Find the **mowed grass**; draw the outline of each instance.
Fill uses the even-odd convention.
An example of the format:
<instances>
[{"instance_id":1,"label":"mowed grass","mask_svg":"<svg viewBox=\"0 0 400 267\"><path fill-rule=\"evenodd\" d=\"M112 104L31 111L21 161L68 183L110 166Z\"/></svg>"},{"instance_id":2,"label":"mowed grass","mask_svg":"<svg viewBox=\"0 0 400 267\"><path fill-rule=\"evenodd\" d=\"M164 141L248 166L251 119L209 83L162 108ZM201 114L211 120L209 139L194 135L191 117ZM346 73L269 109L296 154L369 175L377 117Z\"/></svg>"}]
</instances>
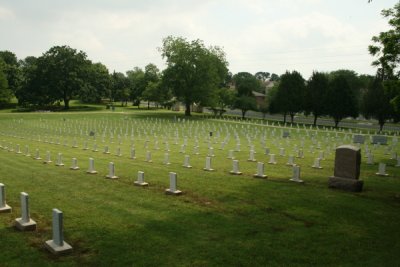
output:
<instances>
[{"instance_id":1,"label":"mowed grass","mask_svg":"<svg viewBox=\"0 0 400 267\"><path fill-rule=\"evenodd\" d=\"M351 193L328 189L326 180L333 174L334 144L352 143L351 133L330 131L289 128L292 136L288 139L281 138L281 129L253 122L206 120L197 117L183 122L183 117L169 112L156 113L144 111L123 113L123 112L36 114L0 114L0 145L14 148L19 143L22 155L0 148L0 182L6 185L7 202L13 209L12 214L0 214L0 266L289 266L399 266L400 168L395 167L396 162L387 151L388 146L368 147L373 150L376 165L366 165L365 146L362 147L361 179L365 182L363 193ZM74 249L71 254L56 258L44 249L44 242L52 238L51 217L53 207L64 211L64 238ZM20 217L19 192L27 192L30 197L30 215L38 224L36 232L19 232L13 228L15 218ZM266 146L276 155L277 165L264 165L268 179L256 179L252 177L256 170L256 162L248 162L250 145L254 145L256 160L267 163L270 157L264 154L264 145L261 141L265 134ZM296 155L294 150L300 148L303 141L305 158L294 161L301 166L301 177L305 184L290 183L292 168L286 165L289 155ZM229 175L233 160L227 159L228 151L236 148L235 134L240 139L241 151L233 154L240 163L241 176ZM164 193L169 184L169 171L178 173L178 188L184 192L181 196L169 196ZM203 171L208 150L208 137L211 130L214 136L210 139L215 155L212 160L214 172ZM133 185L139 170L144 171L149 187L140 188ZM319 156L318 142L325 153L325 160L321 161L322 169L311 168L315 157ZM114 162L118 180L105 179L109 162ZM54 163L48 164L32 158L37 148L44 160L49 150ZM376 176L378 162L386 162L388 177ZM86 174L89 156L95 159L96 175ZM169 145L170 166L163 164L166 141ZM81 170L73 171L69 169L72 157L77 158ZM62 153L65 166L55 167L57 153ZM182 167L185 154L190 155L191 170ZM131 143L136 149L136 159L130 159ZM195 135L198 139L199 155L194 155ZM152 151L152 163L146 162L146 151ZM25 156L25 144L29 146L31 157ZM185 153L180 152L186 136L187 140ZM87 135L91 131L96 132L96 141ZM110 154L103 154L105 145L109 146ZM117 147L121 148L122 156L115 156ZM285 156L279 156L280 147L285 149ZM227 144L221 149L221 143L226 137ZM99 152L91 151L96 142ZM71 147L75 139L79 148ZM85 140L89 149L83 150ZM176 131L179 136L175 145ZM393 150L400 152L397 145Z\"/></svg>"}]
</instances>

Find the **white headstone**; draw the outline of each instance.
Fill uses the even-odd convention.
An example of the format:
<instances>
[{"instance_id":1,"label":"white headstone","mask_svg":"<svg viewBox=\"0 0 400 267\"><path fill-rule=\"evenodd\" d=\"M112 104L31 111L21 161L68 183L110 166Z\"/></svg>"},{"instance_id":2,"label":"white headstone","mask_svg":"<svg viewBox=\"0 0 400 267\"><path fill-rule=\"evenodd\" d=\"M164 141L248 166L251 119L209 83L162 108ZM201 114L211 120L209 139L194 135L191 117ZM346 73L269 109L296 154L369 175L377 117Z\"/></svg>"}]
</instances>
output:
<instances>
[{"instance_id":1,"label":"white headstone","mask_svg":"<svg viewBox=\"0 0 400 267\"><path fill-rule=\"evenodd\" d=\"M115 166L113 162L110 162L109 165L109 172L107 176L106 174L106 178L111 179L118 179L118 176L115 175Z\"/></svg>"},{"instance_id":2,"label":"white headstone","mask_svg":"<svg viewBox=\"0 0 400 267\"><path fill-rule=\"evenodd\" d=\"M255 154L254 150L250 150L249 155L249 157L248 161L252 161L255 162L256 160L254 156L254 152Z\"/></svg>"},{"instance_id":3,"label":"white headstone","mask_svg":"<svg viewBox=\"0 0 400 267\"><path fill-rule=\"evenodd\" d=\"M236 175L240 175L243 173L239 171L239 161L237 160L233 160L232 163L233 163L233 167L232 171L229 172L232 174Z\"/></svg>"},{"instance_id":4,"label":"white headstone","mask_svg":"<svg viewBox=\"0 0 400 267\"><path fill-rule=\"evenodd\" d=\"M72 170L79 170L79 168L77 164L77 159L76 158L72 158L72 164L70 168Z\"/></svg>"},{"instance_id":5,"label":"white headstone","mask_svg":"<svg viewBox=\"0 0 400 267\"><path fill-rule=\"evenodd\" d=\"M268 164L277 164L276 160L275 159L275 154L270 154L269 153L270 157Z\"/></svg>"},{"instance_id":6,"label":"white headstone","mask_svg":"<svg viewBox=\"0 0 400 267\"><path fill-rule=\"evenodd\" d=\"M320 164L321 159L319 158L315 158L314 163L312 166L312 168L321 169L323 168L321 167Z\"/></svg>"},{"instance_id":7,"label":"white headstone","mask_svg":"<svg viewBox=\"0 0 400 267\"><path fill-rule=\"evenodd\" d=\"M367 164L369 165L373 165L374 163L374 157L372 153L370 153L372 152L368 153Z\"/></svg>"},{"instance_id":8,"label":"white headstone","mask_svg":"<svg viewBox=\"0 0 400 267\"><path fill-rule=\"evenodd\" d=\"M146 154L146 161L150 163L152 162L152 158L151 151L147 151Z\"/></svg>"},{"instance_id":9,"label":"white headstone","mask_svg":"<svg viewBox=\"0 0 400 267\"><path fill-rule=\"evenodd\" d=\"M210 157L206 157L205 167L204 170L207 171L214 171L214 169L212 169L212 164L211 160L212 158Z\"/></svg>"},{"instance_id":10,"label":"white headstone","mask_svg":"<svg viewBox=\"0 0 400 267\"><path fill-rule=\"evenodd\" d=\"M29 209L29 197L27 193L23 192L22 191L20 195L21 207L21 214L22 212L21 218L16 218L15 223L16 228L22 231L31 231L36 229L36 222L30 218Z\"/></svg>"},{"instance_id":11,"label":"white headstone","mask_svg":"<svg viewBox=\"0 0 400 267\"><path fill-rule=\"evenodd\" d=\"M62 153L58 153L57 158L56 164L54 165L59 166L64 166L62 159Z\"/></svg>"},{"instance_id":12,"label":"white headstone","mask_svg":"<svg viewBox=\"0 0 400 267\"><path fill-rule=\"evenodd\" d=\"M54 254L58 255L59 254L63 254L72 251L72 247L67 243L64 241L63 232L63 214L60 210L56 209L53 209L53 217L52 221L53 235L53 239L45 242L45 245L48 250Z\"/></svg>"},{"instance_id":13,"label":"white headstone","mask_svg":"<svg viewBox=\"0 0 400 267\"><path fill-rule=\"evenodd\" d=\"M379 168L377 173L376 174L380 176L388 176L388 174L386 172L386 164L384 163L379 163Z\"/></svg>"},{"instance_id":14,"label":"white headstone","mask_svg":"<svg viewBox=\"0 0 400 267\"><path fill-rule=\"evenodd\" d=\"M185 155L184 160L183 167L188 168L192 168L192 166L190 164L190 157L189 155Z\"/></svg>"},{"instance_id":15,"label":"white headstone","mask_svg":"<svg viewBox=\"0 0 400 267\"><path fill-rule=\"evenodd\" d=\"M294 161L294 156L290 155L288 158L288 163L287 161L286 165L293 166L295 164Z\"/></svg>"},{"instance_id":16,"label":"white headstone","mask_svg":"<svg viewBox=\"0 0 400 267\"><path fill-rule=\"evenodd\" d=\"M173 172L170 172L169 174L170 182L170 186L165 192L167 193L165 194L178 195L182 193L180 190L177 190L177 174Z\"/></svg>"},{"instance_id":17,"label":"white headstone","mask_svg":"<svg viewBox=\"0 0 400 267\"><path fill-rule=\"evenodd\" d=\"M253 177L260 178L265 178L268 176L264 174L264 163L260 162L258 162L257 165L257 173L253 175Z\"/></svg>"},{"instance_id":18,"label":"white headstone","mask_svg":"<svg viewBox=\"0 0 400 267\"><path fill-rule=\"evenodd\" d=\"M233 151L234 152L233 150L229 150L228 153L228 157L226 158L230 159L234 159Z\"/></svg>"},{"instance_id":19,"label":"white headstone","mask_svg":"<svg viewBox=\"0 0 400 267\"><path fill-rule=\"evenodd\" d=\"M48 164L52 162L51 160L51 156L50 151L47 151L46 154L46 160L42 162L45 164Z\"/></svg>"},{"instance_id":20,"label":"white headstone","mask_svg":"<svg viewBox=\"0 0 400 267\"><path fill-rule=\"evenodd\" d=\"M88 174L97 174L97 172L94 168L94 160L93 158L89 158L89 169L87 171Z\"/></svg>"},{"instance_id":21,"label":"white headstone","mask_svg":"<svg viewBox=\"0 0 400 267\"><path fill-rule=\"evenodd\" d=\"M138 171L137 177L137 181L134 182L134 185L139 186L148 186L148 183L144 182L144 172L142 171Z\"/></svg>"},{"instance_id":22,"label":"white headstone","mask_svg":"<svg viewBox=\"0 0 400 267\"><path fill-rule=\"evenodd\" d=\"M6 203L5 187L4 184L0 183L0 213L8 213L12 211L12 208L8 205Z\"/></svg>"},{"instance_id":23,"label":"white headstone","mask_svg":"<svg viewBox=\"0 0 400 267\"><path fill-rule=\"evenodd\" d=\"M292 179L291 177L290 181L301 183L303 183L303 180L300 179L300 166L296 165L293 166L293 170Z\"/></svg>"}]
</instances>

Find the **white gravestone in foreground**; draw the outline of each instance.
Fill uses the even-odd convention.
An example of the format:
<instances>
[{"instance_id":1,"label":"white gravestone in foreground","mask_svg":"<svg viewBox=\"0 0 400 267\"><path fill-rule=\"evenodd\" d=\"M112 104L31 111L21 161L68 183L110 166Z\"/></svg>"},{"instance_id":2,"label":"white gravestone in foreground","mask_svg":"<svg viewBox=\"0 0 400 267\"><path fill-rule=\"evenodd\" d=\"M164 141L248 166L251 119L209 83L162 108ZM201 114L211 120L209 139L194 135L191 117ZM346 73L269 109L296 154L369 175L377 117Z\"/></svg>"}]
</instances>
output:
<instances>
[{"instance_id":1,"label":"white gravestone in foreground","mask_svg":"<svg viewBox=\"0 0 400 267\"><path fill-rule=\"evenodd\" d=\"M64 241L63 230L63 214L60 210L56 209L53 209L52 228L53 233L52 236L53 239L45 242L45 247L52 253L56 255L67 253L72 251L72 247L67 243Z\"/></svg>"},{"instance_id":2,"label":"white gravestone in foreground","mask_svg":"<svg viewBox=\"0 0 400 267\"><path fill-rule=\"evenodd\" d=\"M379 168L377 173L376 174L376 175L383 176L388 176L388 174L386 172L386 164L384 163L379 163Z\"/></svg>"},{"instance_id":3,"label":"white gravestone in foreground","mask_svg":"<svg viewBox=\"0 0 400 267\"><path fill-rule=\"evenodd\" d=\"M179 190L177 190L177 174L173 172L171 172L169 173L170 183L170 188L169 188L165 190L166 194L175 195L180 195L182 192Z\"/></svg>"},{"instance_id":4,"label":"white gravestone in foreground","mask_svg":"<svg viewBox=\"0 0 400 267\"><path fill-rule=\"evenodd\" d=\"M296 165L294 165L293 168L293 174L291 179L289 180L291 181L301 183L305 182L304 181L300 179L300 166Z\"/></svg>"},{"instance_id":5,"label":"white gravestone in foreground","mask_svg":"<svg viewBox=\"0 0 400 267\"><path fill-rule=\"evenodd\" d=\"M105 176L107 177L105 178L112 179L118 179L119 177L115 175L115 166L113 162L110 162L109 165L109 174Z\"/></svg>"},{"instance_id":6,"label":"white gravestone in foreground","mask_svg":"<svg viewBox=\"0 0 400 267\"><path fill-rule=\"evenodd\" d=\"M23 192L22 191L20 195L21 205L21 218L19 218L15 219L15 227L21 231L31 231L36 230L36 222L30 218L29 209L29 197L27 193Z\"/></svg>"},{"instance_id":7,"label":"white gravestone in foreground","mask_svg":"<svg viewBox=\"0 0 400 267\"><path fill-rule=\"evenodd\" d=\"M257 173L253 175L253 177L258 178L267 178L267 175L264 174L264 163L262 162L258 162L257 165Z\"/></svg>"},{"instance_id":8,"label":"white gravestone in foreground","mask_svg":"<svg viewBox=\"0 0 400 267\"><path fill-rule=\"evenodd\" d=\"M137 179L134 183L134 185L139 186L148 186L148 183L144 182L144 172L142 171L138 171Z\"/></svg>"},{"instance_id":9,"label":"white gravestone in foreground","mask_svg":"<svg viewBox=\"0 0 400 267\"><path fill-rule=\"evenodd\" d=\"M72 170L79 170L79 168L77 164L77 159L76 158L72 158L72 164L70 168Z\"/></svg>"},{"instance_id":10,"label":"white gravestone in foreground","mask_svg":"<svg viewBox=\"0 0 400 267\"><path fill-rule=\"evenodd\" d=\"M0 183L0 213L8 213L12 211L12 208L8 205L6 203L5 188L4 184Z\"/></svg>"},{"instance_id":11,"label":"white gravestone in foreground","mask_svg":"<svg viewBox=\"0 0 400 267\"><path fill-rule=\"evenodd\" d=\"M233 160L232 163L233 163L233 167L232 171L229 172L232 174L236 175L240 175L243 173L239 171L239 161L237 160Z\"/></svg>"},{"instance_id":12,"label":"white gravestone in foreground","mask_svg":"<svg viewBox=\"0 0 400 267\"><path fill-rule=\"evenodd\" d=\"M205 167L204 170L207 171L214 171L214 169L212 169L212 164L211 157L206 157Z\"/></svg>"},{"instance_id":13,"label":"white gravestone in foreground","mask_svg":"<svg viewBox=\"0 0 400 267\"><path fill-rule=\"evenodd\" d=\"M97 172L94 168L94 160L93 158L89 158L89 169L87 171L88 174L97 174Z\"/></svg>"}]
</instances>

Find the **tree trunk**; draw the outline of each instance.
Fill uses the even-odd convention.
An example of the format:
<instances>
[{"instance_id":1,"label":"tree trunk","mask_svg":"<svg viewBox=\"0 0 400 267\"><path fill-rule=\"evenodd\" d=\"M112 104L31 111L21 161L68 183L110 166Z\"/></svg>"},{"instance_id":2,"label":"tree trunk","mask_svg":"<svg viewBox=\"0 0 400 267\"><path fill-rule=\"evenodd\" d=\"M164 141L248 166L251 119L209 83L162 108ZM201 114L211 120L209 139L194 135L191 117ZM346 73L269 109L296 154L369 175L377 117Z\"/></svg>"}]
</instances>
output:
<instances>
[{"instance_id":1,"label":"tree trunk","mask_svg":"<svg viewBox=\"0 0 400 267\"><path fill-rule=\"evenodd\" d=\"M383 129L384 123L385 125L385 120L384 119L380 119L378 120L380 128L379 131L381 133Z\"/></svg>"},{"instance_id":2,"label":"tree trunk","mask_svg":"<svg viewBox=\"0 0 400 267\"><path fill-rule=\"evenodd\" d=\"M190 106L191 106L189 102L186 102L185 105L185 116L191 116Z\"/></svg>"},{"instance_id":3,"label":"tree trunk","mask_svg":"<svg viewBox=\"0 0 400 267\"><path fill-rule=\"evenodd\" d=\"M245 115L247 111L246 110L242 110L242 119L246 118L245 117Z\"/></svg>"},{"instance_id":4,"label":"tree trunk","mask_svg":"<svg viewBox=\"0 0 400 267\"><path fill-rule=\"evenodd\" d=\"M313 125L315 128L316 126L318 115L314 114L314 118Z\"/></svg>"},{"instance_id":5,"label":"tree trunk","mask_svg":"<svg viewBox=\"0 0 400 267\"><path fill-rule=\"evenodd\" d=\"M284 118L283 122L285 125L286 121L286 117L287 113L285 111L284 113Z\"/></svg>"},{"instance_id":6,"label":"tree trunk","mask_svg":"<svg viewBox=\"0 0 400 267\"><path fill-rule=\"evenodd\" d=\"M338 118L334 118L335 128L338 128L338 125L340 120Z\"/></svg>"},{"instance_id":7,"label":"tree trunk","mask_svg":"<svg viewBox=\"0 0 400 267\"><path fill-rule=\"evenodd\" d=\"M68 98L64 97L64 108L65 110L69 110L69 102L70 100Z\"/></svg>"},{"instance_id":8,"label":"tree trunk","mask_svg":"<svg viewBox=\"0 0 400 267\"><path fill-rule=\"evenodd\" d=\"M150 109L150 101L148 101L148 107L146 108Z\"/></svg>"},{"instance_id":9,"label":"tree trunk","mask_svg":"<svg viewBox=\"0 0 400 267\"><path fill-rule=\"evenodd\" d=\"M294 113L290 113L291 121L292 125L293 123L294 117Z\"/></svg>"}]
</instances>

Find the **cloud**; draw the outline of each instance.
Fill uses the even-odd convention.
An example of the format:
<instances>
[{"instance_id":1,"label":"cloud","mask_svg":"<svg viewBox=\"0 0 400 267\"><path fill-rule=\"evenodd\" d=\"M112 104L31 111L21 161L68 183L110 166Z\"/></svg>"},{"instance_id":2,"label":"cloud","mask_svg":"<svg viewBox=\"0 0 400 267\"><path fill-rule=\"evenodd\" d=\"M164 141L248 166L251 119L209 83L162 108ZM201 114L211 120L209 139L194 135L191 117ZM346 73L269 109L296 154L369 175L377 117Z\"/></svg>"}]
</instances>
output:
<instances>
[{"instance_id":1,"label":"cloud","mask_svg":"<svg viewBox=\"0 0 400 267\"><path fill-rule=\"evenodd\" d=\"M0 6L0 20L6 20L13 19L15 16L12 10Z\"/></svg>"}]
</instances>

